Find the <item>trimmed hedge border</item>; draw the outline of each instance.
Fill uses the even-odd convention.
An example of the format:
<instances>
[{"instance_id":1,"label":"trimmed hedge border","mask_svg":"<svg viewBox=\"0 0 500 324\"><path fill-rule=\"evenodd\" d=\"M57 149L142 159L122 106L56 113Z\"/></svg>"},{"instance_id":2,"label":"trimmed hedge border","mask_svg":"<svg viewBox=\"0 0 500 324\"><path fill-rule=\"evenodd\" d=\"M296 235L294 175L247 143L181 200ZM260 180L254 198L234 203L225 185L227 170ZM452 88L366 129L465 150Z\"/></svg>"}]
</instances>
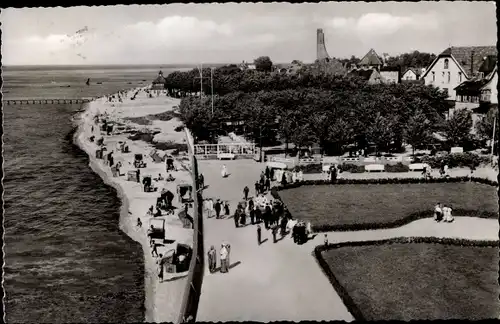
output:
<instances>
[{"instance_id":1,"label":"trimmed hedge border","mask_svg":"<svg viewBox=\"0 0 500 324\"><path fill-rule=\"evenodd\" d=\"M413 243L417 244L421 243L450 245L466 247L499 247L500 241L484 241L486 240L477 241L461 239L430 237L398 237L396 238L382 240L360 241L352 241L316 246L313 252L313 255L323 271L349 311L357 321L365 321L366 319L345 288L340 283L323 257L322 252L332 249L344 247L366 246L370 245L407 244Z\"/></svg>"},{"instance_id":2,"label":"trimmed hedge border","mask_svg":"<svg viewBox=\"0 0 500 324\"><path fill-rule=\"evenodd\" d=\"M271 194L273 198L282 201L278 191L310 185L335 185L358 184L414 184L437 183L456 183L473 181L474 182L497 187L498 183L488 179L473 177L457 177L455 178L435 178L426 180L422 178L366 179L340 179L334 184L327 180L310 180L288 184L284 186L276 186L271 189ZM429 210L426 210L413 213L407 216L392 222L382 223L336 224L312 225L313 231L320 233L334 231L357 231L395 228L423 218L432 217L433 213ZM456 209L454 213L468 215L481 218L498 218L498 213L494 213L486 211Z\"/></svg>"}]
</instances>

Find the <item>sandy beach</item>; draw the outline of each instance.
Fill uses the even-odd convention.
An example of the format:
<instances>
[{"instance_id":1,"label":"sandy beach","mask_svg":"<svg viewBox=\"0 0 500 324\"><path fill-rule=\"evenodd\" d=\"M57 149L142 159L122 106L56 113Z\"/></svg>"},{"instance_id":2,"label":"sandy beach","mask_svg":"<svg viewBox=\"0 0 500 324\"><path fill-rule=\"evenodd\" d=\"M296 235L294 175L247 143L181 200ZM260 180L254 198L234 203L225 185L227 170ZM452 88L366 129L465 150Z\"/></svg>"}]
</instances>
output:
<instances>
[{"instance_id":1,"label":"sandy beach","mask_svg":"<svg viewBox=\"0 0 500 324\"><path fill-rule=\"evenodd\" d=\"M145 274L145 322L173 322L177 320L186 284L187 271L183 273L172 273L164 272L164 281L160 283L158 277L158 267L147 237L147 231L151 217L147 212L149 207L155 205L162 189L170 190L175 196L173 204L176 209L173 215L162 214L154 219L165 219L165 236L170 242L158 246L158 253L162 254L176 247L178 242L192 247L193 237L193 229L184 227L177 214L182 207L177 195L177 185L181 183L191 183L187 155L174 157L174 164L177 171L170 172L176 181L153 180L153 186L158 188L156 192L143 192L142 176L149 175L154 179L160 175L166 180L167 175L165 162L154 162L149 153L154 149L153 144L140 140L129 140L130 133L124 133L123 128L130 130L155 130L161 132L155 135L154 141L182 144L186 142L184 131L174 131L176 127L183 124L176 118L156 120L155 115L174 111L180 100L167 97L164 93L158 94L153 91L151 97L144 88L131 90L121 95L123 102L109 102L106 97L91 102L86 110L80 115L75 140L78 146L88 154L92 170L101 176L105 183L117 189L122 205L119 222L121 230L133 239L141 244L144 252ZM106 154L112 151L115 163L121 162L120 176L114 178L110 166L105 164L105 159L96 159L97 141L102 136ZM146 167L141 169L141 183L127 180L127 172L134 169L134 154L143 154ZM93 120L96 115L105 117L107 121L115 122L114 130L109 136L100 130L100 125ZM127 142L129 153L123 153L116 148L119 141ZM142 223L142 227L138 227L137 222L138 217ZM161 156L169 152L157 150ZM190 207L188 214L192 215L193 211ZM133 101L130 99L139 90ZM92 136L96 137L94 141L89 140ZM144 119L152 120L144 123Z\"/></svg>"}]
</instances>

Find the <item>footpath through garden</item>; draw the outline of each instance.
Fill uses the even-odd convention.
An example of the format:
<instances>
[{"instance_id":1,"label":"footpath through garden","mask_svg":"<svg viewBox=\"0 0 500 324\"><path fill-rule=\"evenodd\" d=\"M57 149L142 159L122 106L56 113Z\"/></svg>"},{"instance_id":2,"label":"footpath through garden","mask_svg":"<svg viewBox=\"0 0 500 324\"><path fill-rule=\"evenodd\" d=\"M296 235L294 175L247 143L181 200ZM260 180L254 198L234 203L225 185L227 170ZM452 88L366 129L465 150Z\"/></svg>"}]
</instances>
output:
<instances>
[{"instance_id":1,"label":"footpath through garden","mask_svg":"<svg viewBox=\"0 0 500 324\"><path fill-rule=\"evenodd\" d=\"M264 322L282 320L296 321L303 320L339 320L352 321L353 317L349 312L312 255L315 246L323 244L323 233L303 245L295 245L289 235L274 244L271 233L262 228L262 239L266 241L261 246L257 244L256 224L235 228L232 215L223 219L205 218L204 226L205 254L213 244L219 252L221 242L228 242L231 246L229 273L210 273L206 267L197 317L197 321L260 321ZM349 241L379 240L403 236L426 236L490 240L498 240L499 222L493 219L482 219L457 215L453 224L437 224L429 218L416 221L398 228L378 230L327 233L330 243ZM200 171L204 176L207 187L202 196L230 201L231 215L243 195L243 189L246 184L250 189L250 196L254 196L254 185L265 165L249 160L237 160L233 161L199 161ZM220 176L223 163L227 166L229 177L224 179ZM387 178L388 173L382 174L363 174L363 176ZM218 254L218 266L220 266L220 259Z\"/></svg>"}]
</instances>

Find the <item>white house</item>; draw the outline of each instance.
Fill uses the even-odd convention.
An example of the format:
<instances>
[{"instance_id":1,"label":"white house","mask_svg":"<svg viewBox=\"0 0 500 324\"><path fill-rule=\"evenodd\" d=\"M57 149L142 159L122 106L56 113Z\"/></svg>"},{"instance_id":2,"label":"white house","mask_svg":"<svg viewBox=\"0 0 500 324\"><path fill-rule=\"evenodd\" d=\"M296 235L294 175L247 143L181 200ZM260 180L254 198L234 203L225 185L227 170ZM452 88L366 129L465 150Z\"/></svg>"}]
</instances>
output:
<instances>
[{"instance_id":1,"label":"white house","mask_svg":"<svg viewBox=\"0 0 500 324\"><path fill-rule=\"evenodd\" d=\"M414 81L419 80L422 74L425 73L425 68L414 68L410 67L404 72L401 78L401 80L410 81Z\"/></svg>"},{"instance_id":2,"label":"white house","mask_svg":"<svg viewBox=\"0 0 500 324\"><path fill-rule=\"evenodd\" d=\"M425 80L425 85L433 85L447 92L449 100L456 100L456 95L455 88L459 86L462 82L473 79L480 74L478 70L486 57L498 54L495 46L469 46L467 47L452 47L448 48L441 53L436 58L425 71L421 78Z\"/></svg>"}]
</instances>

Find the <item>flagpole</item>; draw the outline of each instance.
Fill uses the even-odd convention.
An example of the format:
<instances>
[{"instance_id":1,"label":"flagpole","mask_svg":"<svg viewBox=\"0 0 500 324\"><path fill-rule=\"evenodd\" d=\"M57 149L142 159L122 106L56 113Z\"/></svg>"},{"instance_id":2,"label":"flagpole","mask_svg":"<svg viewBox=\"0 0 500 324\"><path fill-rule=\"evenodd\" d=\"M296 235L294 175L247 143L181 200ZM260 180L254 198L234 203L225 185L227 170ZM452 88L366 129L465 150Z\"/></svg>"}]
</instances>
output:
<instances>
[{"instance_id":1,"label":"flagpole","mask_svg":"<svg viewBox=\"0 0 500 324\"><path fill-rule=\"evenodd\" d=\"M214 113L214 105L213 88L213 68L211 68L211 88L212 104L212 117Z\"/></svg>"},{"instance_id":2,"label":"flagpole","mask_svg":"<svg viewBox=\"0 0 500 324\"><path fill-rule=\"evenodd\" d=\"M203 65L201 62L200 67L200 88L201 86L200 91L200 101L202 101L203 84Z\"/></svg>"},{"instance_id":3,"label":"flagpole","mask_svg":"<svg viewBox=\"0 0 500 324\"><path fill-rule=\"evenodd\" d=\"M493 131L491 145L491 159L493 163L494 150L495 138L496 125L497 117L499 116L495 116L494 120Z\"/></svg>"}]
</instances>

